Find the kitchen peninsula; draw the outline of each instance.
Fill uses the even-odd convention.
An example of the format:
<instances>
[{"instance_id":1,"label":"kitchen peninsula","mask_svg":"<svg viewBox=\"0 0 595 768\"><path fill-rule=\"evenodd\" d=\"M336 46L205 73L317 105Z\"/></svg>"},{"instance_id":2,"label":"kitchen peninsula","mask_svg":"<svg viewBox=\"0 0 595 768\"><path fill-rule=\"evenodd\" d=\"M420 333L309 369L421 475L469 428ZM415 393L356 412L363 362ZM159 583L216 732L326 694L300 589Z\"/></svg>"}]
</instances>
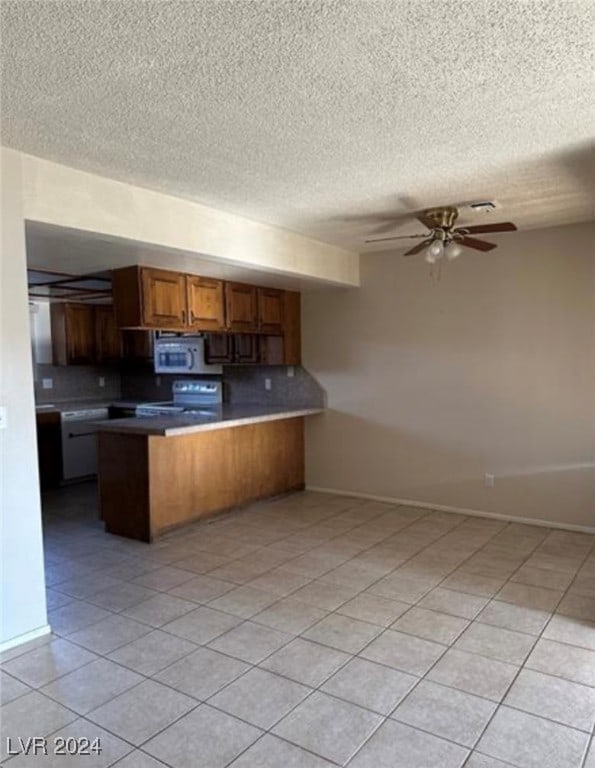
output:
<instances>
[{"instance_id":1,"label":"kitchen peninsula","mask_svg":"<svg viewBox=\"0 0 595 768\"><path fill-rule=\"evenodd\" d=\"M322 412L321 408L294 408L249 404L225 404L215 418L188 417L181 414L152 417L118 419L100 423L98 437L98 479L101 516L107 532L149 542L166 531L206 516L280 493L304 489L304 417Z\"/></svg>"}]
</instances>

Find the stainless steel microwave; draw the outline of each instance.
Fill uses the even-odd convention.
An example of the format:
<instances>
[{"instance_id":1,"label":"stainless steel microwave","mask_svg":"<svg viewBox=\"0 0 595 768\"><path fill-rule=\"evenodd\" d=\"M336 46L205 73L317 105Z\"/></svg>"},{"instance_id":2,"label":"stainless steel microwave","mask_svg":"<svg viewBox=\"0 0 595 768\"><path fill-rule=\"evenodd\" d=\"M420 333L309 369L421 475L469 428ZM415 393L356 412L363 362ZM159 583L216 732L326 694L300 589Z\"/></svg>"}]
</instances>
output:
<instances>
[{"instance_id":1,"label":"stainless steel microwave","mask_svg":"<svg viewBox=\"0 0 595 768\"><path fill-rule=\"evenodd\" d=\"M205 341L203 337L197 336L183 336L179 337L168 337L156 338L154 344L154 369L156 373L186 374L222 374L222 366L218 364L206 364L205 359Z\"/></svg>"}]
</instances>

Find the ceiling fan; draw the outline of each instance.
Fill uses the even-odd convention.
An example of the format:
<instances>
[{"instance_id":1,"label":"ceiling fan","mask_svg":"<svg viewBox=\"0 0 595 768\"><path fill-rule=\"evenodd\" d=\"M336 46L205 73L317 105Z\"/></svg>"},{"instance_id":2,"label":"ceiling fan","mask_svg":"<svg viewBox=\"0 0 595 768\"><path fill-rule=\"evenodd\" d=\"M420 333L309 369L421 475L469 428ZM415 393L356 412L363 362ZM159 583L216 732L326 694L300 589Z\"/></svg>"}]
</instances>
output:
<instances>
[{"instance_id":1,"label":"ceiling fan","mask_svg":"<svg viewBox=\"0 0 595 768\"><path fill-rule=\"evenodd\" d=\"M489 251L497 247L496 244L469 236L476 234L517 231L516 225L510 222L503 222L481 225L454 227L458 214L458 210L454 205L429 209L415 216L429 231L423 234L383 237L367 239L365 243L372 243L402 239L424 239L404 254L406 256L415 255L425 250L425 260L432 265L444 257L449 260L453 260L460 256L464 247L470 248L482 251Z\"/></svg>"}]
</instances>

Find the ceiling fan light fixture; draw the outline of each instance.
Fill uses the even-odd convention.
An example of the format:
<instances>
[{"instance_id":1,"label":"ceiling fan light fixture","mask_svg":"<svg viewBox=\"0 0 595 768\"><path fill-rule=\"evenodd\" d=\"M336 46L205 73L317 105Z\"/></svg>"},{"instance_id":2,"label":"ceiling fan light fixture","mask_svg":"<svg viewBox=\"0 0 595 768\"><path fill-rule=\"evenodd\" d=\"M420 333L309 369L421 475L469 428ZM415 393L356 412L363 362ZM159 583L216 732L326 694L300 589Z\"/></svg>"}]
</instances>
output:
<instances>
[{"instance_id":1,"label":"ceiling fan light fixture","mask_svg":"<svg viewBox=\"0 0 595 768\"><path fill-rule=\"evenodd\" d=\"M459 257L463 252L462 246L455 242L451 241L446 249L446 256L449 261L452 261Z\"/></svg>"},{"instance_id":2,"label":"ceiling fan light fixture","mask_svg":"<svg viewBox=\"0 0 595 768\"><path fill-rule=\"evenodd\" d=\"M435 240L430 244L426 250L425 257L425 261L430 264L434 264L443 257L444 253L444 246L441 240Z\"/></svg>"}]
</instances>

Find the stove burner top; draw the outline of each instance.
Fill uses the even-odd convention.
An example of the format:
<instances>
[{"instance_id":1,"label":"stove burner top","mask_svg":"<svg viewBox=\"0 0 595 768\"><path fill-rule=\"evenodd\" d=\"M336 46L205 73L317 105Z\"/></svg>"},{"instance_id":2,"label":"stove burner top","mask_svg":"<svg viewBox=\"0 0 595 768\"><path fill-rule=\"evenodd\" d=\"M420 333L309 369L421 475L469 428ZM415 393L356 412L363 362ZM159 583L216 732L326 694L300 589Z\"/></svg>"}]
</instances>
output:
<instances>
[{"instance_id":1,"label":"stove burner top","mask_svg":"<svg viewBox=\"0 0 595 768\"><path fill-rule=\"evenodd\" d=\"M176 405L172 403L148 403L137 406L135 412L137 416L174 415L180 415L197 416L205 418L217 418L221 412L221 407L204 408L188 407Z\"/></svg>"},{"instance_id":2,"label":"stove burner top","mask_svg":"<svg viewBox=\"0 0 595 768\"><path fill-rule=\"evenodd\" d=\"M220 418L222 403L222 383L218 381L192 380L177 380L172 384L173 401L145 403L136 407L136 416L180 415L211 419Z\"/></svg>"}]
</instances>

